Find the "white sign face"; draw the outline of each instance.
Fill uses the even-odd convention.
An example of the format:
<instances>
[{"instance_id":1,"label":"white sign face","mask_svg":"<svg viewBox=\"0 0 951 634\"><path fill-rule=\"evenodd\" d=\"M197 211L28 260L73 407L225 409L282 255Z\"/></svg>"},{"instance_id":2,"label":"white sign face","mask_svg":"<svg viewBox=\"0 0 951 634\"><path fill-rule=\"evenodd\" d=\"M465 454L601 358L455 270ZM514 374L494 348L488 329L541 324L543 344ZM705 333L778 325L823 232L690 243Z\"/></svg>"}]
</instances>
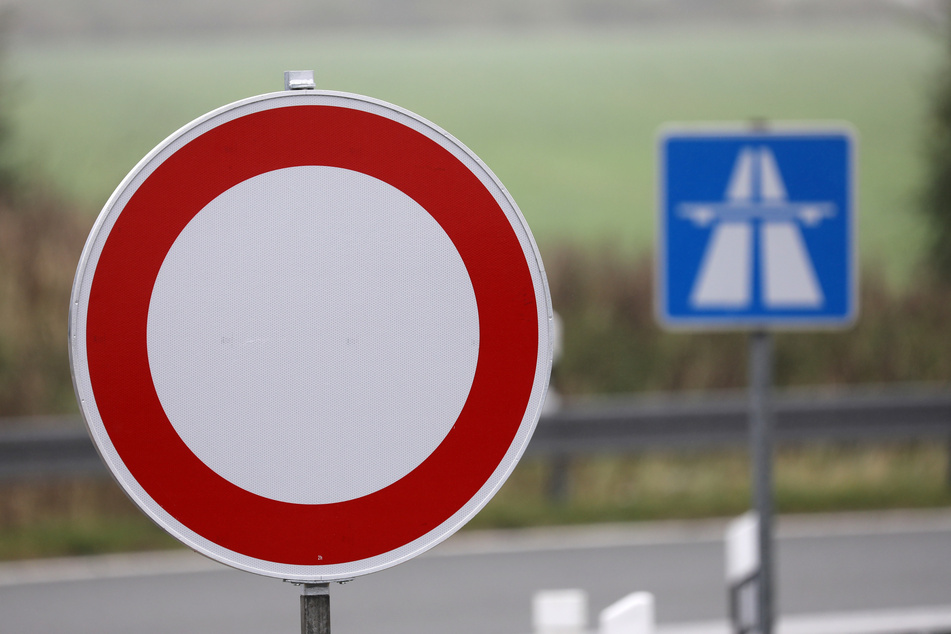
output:
<instances>
[{"instance_id":1,"label":"white sign face","mask_svg":"<svg viewBox=\"0 0 951 634\"><path fill-rule=\"evenodd\" d=\"M148 315L149 362L159 400L179 436L203 462L234 485L264 497L299 504L326 504L358 498L395 483L423 462L444 439L459 416L471 388L478 356L479 329L476 299L463 262L448 236L421 206L391 185L361 173L328 166L303 166L272 171L246 180L218 196L187 225L167 253L154 287ZM281 470L253 469L257 455L281 463ZM256 192L269 192L268 214L260 213ZM334 421L330 430L306 421ZM342 327L314 328L314 320ZM351 468L355 459L367 463L361 470ZM334 226L319 226L323 214ZM253 284L234 284L234 279L253 280Z\"/></svg>"},{"instance_id":2,"label":"white sign face","mask_svg":"<svg viewBox=\"0 0 951 634\"><path fill-rule=\"evenodd\" d=\"M195 550L231 566L264 575L303 581L343 579L384 569L413 557L448 537L479 511L508 477L529 441L545 398L552 356L551 307L541 261L525 221L501 184L469 150L434 125L392 105L353 95L310 90L265 95L226 106L190 124L162 143L129 174L106 205L87 242L74 284L70 316L71 364L82 413L104 461L133 500L158 524Z\"/></svg>"}]
</instances>

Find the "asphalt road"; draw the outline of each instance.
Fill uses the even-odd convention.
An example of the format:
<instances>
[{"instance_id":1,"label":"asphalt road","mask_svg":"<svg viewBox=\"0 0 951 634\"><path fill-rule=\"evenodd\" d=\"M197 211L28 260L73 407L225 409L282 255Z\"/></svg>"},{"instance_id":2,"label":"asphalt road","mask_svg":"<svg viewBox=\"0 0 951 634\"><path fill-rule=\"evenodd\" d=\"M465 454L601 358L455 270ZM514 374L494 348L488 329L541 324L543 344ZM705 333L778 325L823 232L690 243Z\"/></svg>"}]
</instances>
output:
<instances>
[{"instance_id":1,"label":"asphalt road","mask_svg":"<svg viewBox=\"0 0 951 634\"><path fill-rule=\"evenodd\" d=\"M660 625L721 619L727 615L723 575L723 521L697 523L668 523L456 535L433 551L400 566L346 584L330 586L334 633L441 634L526 634L531 630L530 611L532 593L540 589L581 588L588 591L592 623L600 610L632 591L654 592ZM222 632L233 634L299 632L298 588L283 582L231 570L189 552L0 564L0 634ZM778 608L783 615L859 611L951 605L951 512L781 518L777 540Z\"/></svg>"}]
</instances>

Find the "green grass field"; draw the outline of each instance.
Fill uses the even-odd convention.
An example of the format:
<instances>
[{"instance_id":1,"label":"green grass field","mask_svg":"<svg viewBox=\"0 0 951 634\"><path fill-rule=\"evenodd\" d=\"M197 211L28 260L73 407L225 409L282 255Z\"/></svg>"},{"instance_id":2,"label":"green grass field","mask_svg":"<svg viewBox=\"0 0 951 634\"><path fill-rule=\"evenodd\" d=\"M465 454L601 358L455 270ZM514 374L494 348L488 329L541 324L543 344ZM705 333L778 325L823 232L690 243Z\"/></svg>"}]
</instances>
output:
<instances>
[{"instance_id":1,"label":"green grass field","mask_svg":"<svg viewBox=\"0 0 951 634\"><path fill-rule=\"evenodd\" d=\"M50 176L54 184L94 215L126 173L157 143L193 118L231 101L282 88L284 69L313 68L320 88L362 93L401 105L441 125L480 155L512 192L542 247L566 240L598 246L608 243L630 253L649 247L653 239L655 134L667 122L744 121L756 116L776 120L834 120L850 122L860 135L860 238L864 261L887 266L889 279L905 281L919 260L923 230L913 207L924 160L921 153L930 83L940 66L942 46L938 38L900 26L839 26L831 28L781 27L738 28L662 27L650 30L396 34L383 32L344 36L295 34L279 39L89 43L14 47L8 58L14 81L19 155Z\"/></svg>"}]
</instances>

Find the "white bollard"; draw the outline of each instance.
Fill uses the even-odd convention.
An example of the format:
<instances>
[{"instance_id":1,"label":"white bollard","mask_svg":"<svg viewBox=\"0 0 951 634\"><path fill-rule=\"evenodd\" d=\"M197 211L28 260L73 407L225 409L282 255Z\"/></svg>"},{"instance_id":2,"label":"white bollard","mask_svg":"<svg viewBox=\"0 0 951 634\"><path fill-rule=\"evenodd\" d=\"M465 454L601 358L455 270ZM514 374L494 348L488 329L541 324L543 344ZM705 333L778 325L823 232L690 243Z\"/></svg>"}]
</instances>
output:
<instances>
[{"instance_id":1,"label":"white bollard","mask_svg":"<svg viewBox=\"0 0 951 634\"><path fill-rule=\"evenodd\" d=\"M737 634L748 634L758 627L758 589L760 568L759 543L759 521L757 512L749 512L732 521L727 528L725 539L725 574L727 585L729 609L733 632Z\"/></svg>"},{"instance_id":2,"label":"white bollard","mask_svg":"<svg viewBox=\"0 0 951 634\"><path fill-rule=\"evenodd\" d=\"M725 565L726 581L730 584L741 582L757 572L759 568L759 530L758 515L754 512L749 512L730 522L726 532L725 541Z\"/></svg>"},{"instance_id":3,"label":"white bollard","mask_svg":"<svg viewBox=\"0 0 951 634\"><path fill-rule=\"evenodd\" d=\"M583 590L575 589L539 591L533 596L533 626L535 634L582 634L586 631L587 623L587 595Z\"/></svg>"},{"instance_id":4,"label":"white bollard","mask_svg":"<svg viewBox=\"0 0 951 634\"><path fill-rule=\"evenodd\" d=\"M603 610L600 614L599 623L600 627L599 634L653 634L655 629L654 596L647 592L640 592L630 594Z\"/></svg>"}]
</instances>

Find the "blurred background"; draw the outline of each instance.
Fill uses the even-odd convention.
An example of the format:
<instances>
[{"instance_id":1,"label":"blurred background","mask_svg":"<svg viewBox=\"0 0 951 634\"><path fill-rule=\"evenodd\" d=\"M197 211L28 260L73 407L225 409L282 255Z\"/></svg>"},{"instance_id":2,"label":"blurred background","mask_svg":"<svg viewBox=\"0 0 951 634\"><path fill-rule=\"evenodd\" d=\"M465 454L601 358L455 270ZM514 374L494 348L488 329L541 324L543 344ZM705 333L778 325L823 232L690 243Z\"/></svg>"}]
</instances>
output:
<instances>
[{"instance_id":1,"label":"blurred background","mask_svg":"<svg viewBox=\"0 0 951 634\"><path fill-rule=\"evenodd\" d=\"M896 388L944 395L951 380L951 69L947 14L942 3L911 0L490 0L446 3L433 0L313 0L225 1L31 0L4 3L0 84L0 435L24 434L78 424L65 344L68 296L85 237L115 186L157 143L193 119L228 102L283 88L283 70L314 69L318 88L359 93L400 105L444 127L481 157L508 188L532 228L548 272L554 306L563 321L563 351L552 380L565 408L607 395L634 394L677 401L683 393L727 400L747 385L747 343L744 334L670 334L656 326L652 306L656 133L665 122L846 121L859 133L858 208L862 279L860 317L845 331L777 335L775 377L778 388L892 393ZM749 462L744 446L691 446L568 456L528 455L497 497L469 526L486 528L651 519L725 517L749 508ZM780 445L776 458L776 502L779 513L930 507L951 505L948 440L902 438L885 442L815 442ZM0 481L0 559L151 549L176 545L131 505L104 472L35 476L9 472Z\"/></svg>"}]
</instances>

